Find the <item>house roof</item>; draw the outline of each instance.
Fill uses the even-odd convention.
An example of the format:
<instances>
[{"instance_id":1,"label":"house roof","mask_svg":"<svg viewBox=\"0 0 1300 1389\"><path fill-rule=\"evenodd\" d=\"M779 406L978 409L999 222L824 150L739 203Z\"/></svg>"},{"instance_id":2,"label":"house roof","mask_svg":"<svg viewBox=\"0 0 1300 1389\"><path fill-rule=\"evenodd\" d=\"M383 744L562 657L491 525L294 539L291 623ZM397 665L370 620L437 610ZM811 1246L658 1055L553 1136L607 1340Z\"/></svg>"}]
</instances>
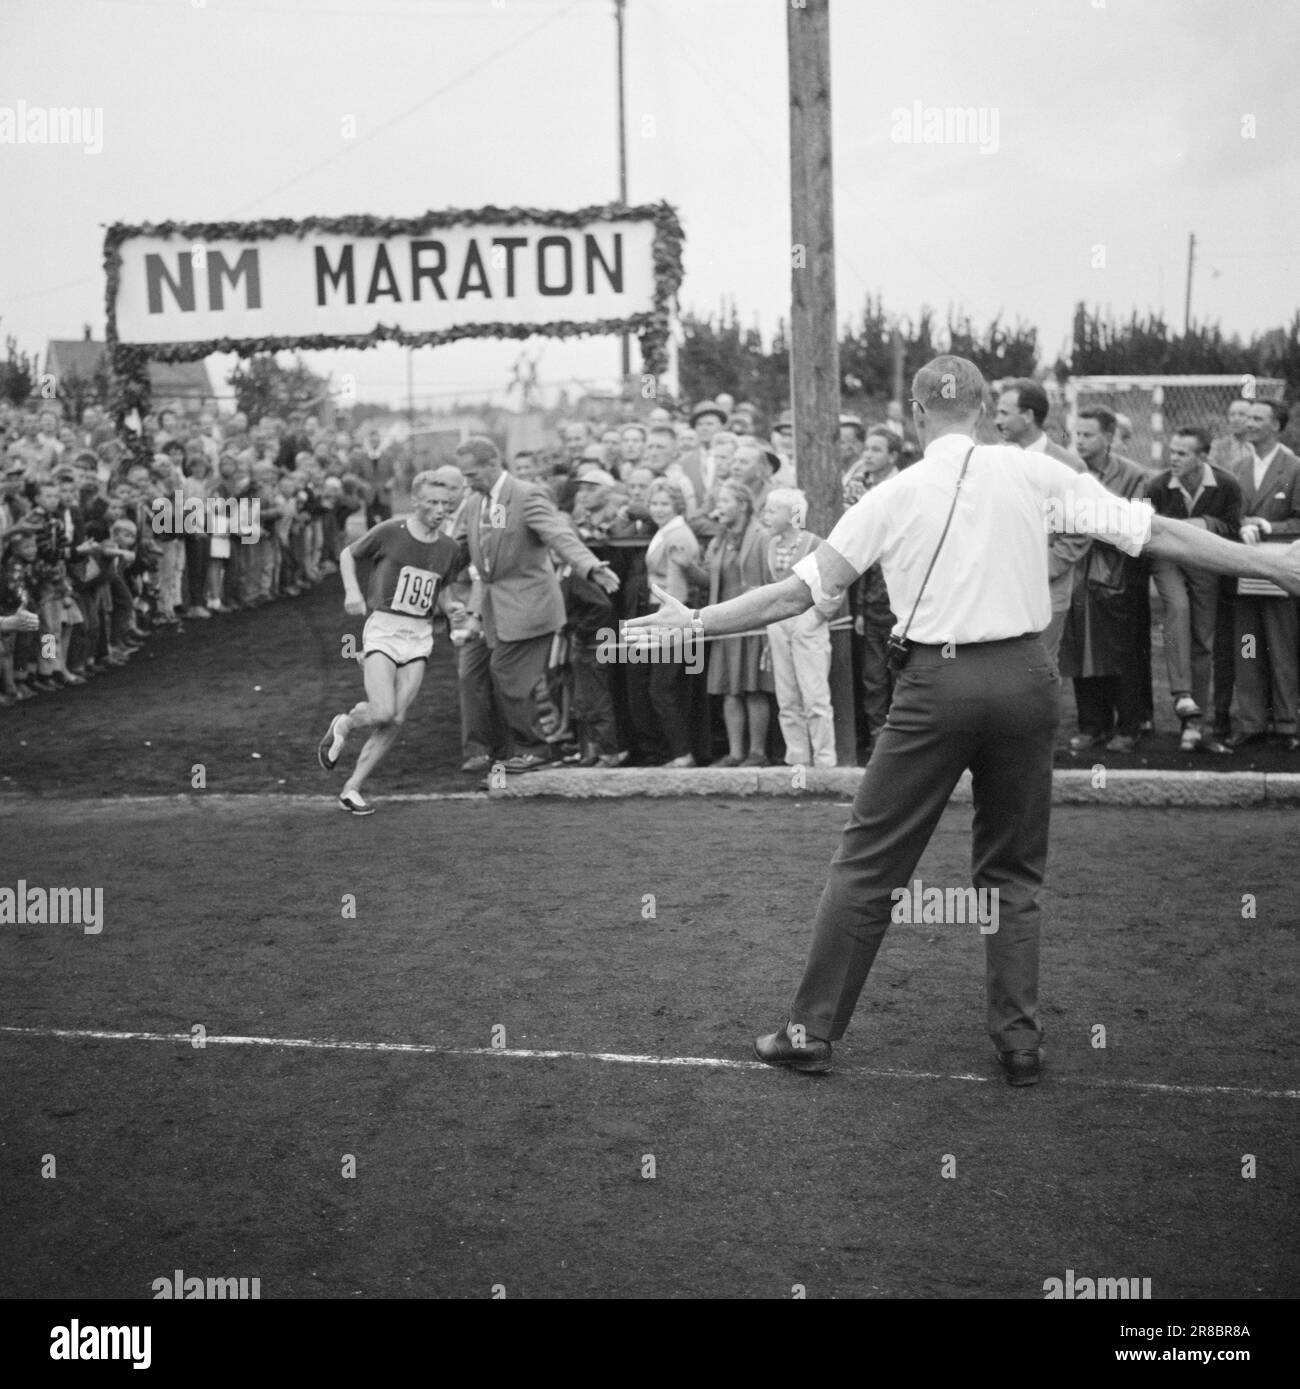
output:
<instances>
[{"instance_id":1,"label":"house roof","mask_svg":"<svg viewBox=\"0 0 1300 1389\"><path fill-rule=\"evenodd\" d=\"M149 362L149 371L152 394L157 399L172 397L211 397L214 393L205 362L199 361L182 363ZM49 340L47 347L46 370L58 374L73 374L88 379L94 376L106 351L106 343L83 339Z\"/></svg>"}]
</instances>

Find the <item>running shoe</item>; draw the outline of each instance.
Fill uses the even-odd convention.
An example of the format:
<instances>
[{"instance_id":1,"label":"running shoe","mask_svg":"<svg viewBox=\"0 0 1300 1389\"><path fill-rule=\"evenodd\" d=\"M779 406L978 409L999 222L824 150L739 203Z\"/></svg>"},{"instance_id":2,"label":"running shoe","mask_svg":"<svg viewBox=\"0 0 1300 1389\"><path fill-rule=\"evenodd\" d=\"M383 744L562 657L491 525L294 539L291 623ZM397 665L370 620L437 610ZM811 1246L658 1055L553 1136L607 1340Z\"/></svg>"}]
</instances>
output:
<instances>
[{"instance_id":1,"label":"running shoe","mask_svg":"<svg viewBox=\"0 0 1300 1389\"><path fill-rule=\"evenodd\" d=\"M318 760L323 769L331 771L335 768L344 748L347 732L339 727L345 716L341 714L334 717L326 733L322 738L318 746Z\"/></svg>"},{"instance_id":2,"label":"running shoe","mask_svg":"<svg viewBox=\"0 0 1300 1389\"><path fill-rule=\"evenodd\" d=\"M363 799L357 791L343 791L339 797L339 806L353 815L364 816L374 814L374 807Z\"/></svg>"}]
</instances>

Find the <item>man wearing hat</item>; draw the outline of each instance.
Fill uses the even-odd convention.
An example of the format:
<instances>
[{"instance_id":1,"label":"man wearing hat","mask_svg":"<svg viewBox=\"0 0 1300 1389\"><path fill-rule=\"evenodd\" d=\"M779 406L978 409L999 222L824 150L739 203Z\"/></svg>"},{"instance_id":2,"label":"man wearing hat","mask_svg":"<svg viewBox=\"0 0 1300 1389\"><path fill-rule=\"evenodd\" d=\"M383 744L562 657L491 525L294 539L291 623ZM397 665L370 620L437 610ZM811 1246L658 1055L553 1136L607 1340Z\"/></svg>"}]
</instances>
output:
<instances>
[{"instance_id":1,"label":"man wearing hat","mask_svg":"<svg viewBox=\"0 0 1300 1389\"><path fill-rule=\"evenodd\" d=\"M22 495L22 489L26 474L26 465L20 457L10 456L4 466L4 472L0 480L0 540L19 522L28 510L28 506Z\"/></svg>"},{"instance_id":2,"label":"man wearing hat","mask_svg":"<svg viewBox=\"0 0 1300 1389\"><path fill-rule=\"evenodd\" d=\"M793 481L788 485L793 485L795 465L794 434L794 421L793 412L789 409L781 411L770 437L770 444L780 458L783 472L787 473Z\"/></svg>"},{"instance_id":3,"label":"man wearing hat","mask_svg":"<svg viewBox=\"0 0 1300 1389\"><path fill-rule=\"evenodd\" d=\"M713 475L713 466L710 456L713 437L726 425L727 413L716 401L707 400L696 405L691 414L690 423L696 434L697 444L695 450L682 452L678 460L683 472L690 482L697 499L701 499L711 491L716 480Z\"/></svg>"},{"instance_id":4,"label":"man wearing hat","mask_svg":"<svg viewBox=\"0 0 1300 1389\"><path fill-rule=\"evenodd\" d=\"M564 602L549 552L612 595L620 585L611 567L597 558L573 533L542 487L514 479L504 470L498 448L485 436L471 436L456 451L456 459L471 493L454 538L465 547L479 581L480 607L470 612L471 630L482 628L485 640L481 649L465 646L462 693L486 709L495 695L511 744L505 766L507 773L527 772L551 761L546 734L539 721L539 698L546 698L546 676L553 635L566 624Z\"/></svg>"}]
</instances>

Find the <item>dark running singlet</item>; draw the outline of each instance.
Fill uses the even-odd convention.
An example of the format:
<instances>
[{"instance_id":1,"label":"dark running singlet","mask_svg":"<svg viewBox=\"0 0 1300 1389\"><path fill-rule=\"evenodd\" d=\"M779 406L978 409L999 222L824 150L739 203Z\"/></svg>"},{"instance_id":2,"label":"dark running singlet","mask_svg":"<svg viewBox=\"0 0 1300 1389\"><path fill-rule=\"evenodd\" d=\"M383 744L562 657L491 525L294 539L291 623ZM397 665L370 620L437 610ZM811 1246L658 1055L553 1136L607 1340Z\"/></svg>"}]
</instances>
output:
<instances>
[{"instance_id":1,"label":"dark running singlet","mask_svg":"<svg viewBox=\"0 0 1300 1389\"><path fill-rule=\"evenodd\" d=\"M373 561L367 596L368 609L415 619L432 617L434 604L441 580L454 566L460 547L442 533L430 542L417 541L408 530L405 520L394 519L378 523L350 548L355 559Z\"/></svg>"}]
</instances>

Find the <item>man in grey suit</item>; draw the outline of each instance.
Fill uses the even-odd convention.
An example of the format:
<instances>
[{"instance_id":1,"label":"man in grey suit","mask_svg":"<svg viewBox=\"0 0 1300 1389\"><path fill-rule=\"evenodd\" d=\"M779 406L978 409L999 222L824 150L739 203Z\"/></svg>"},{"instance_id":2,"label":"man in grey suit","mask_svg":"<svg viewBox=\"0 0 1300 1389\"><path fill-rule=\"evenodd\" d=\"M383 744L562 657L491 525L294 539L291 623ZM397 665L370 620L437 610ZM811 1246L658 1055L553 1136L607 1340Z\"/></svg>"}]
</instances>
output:
<instances>
[{"instance_id":1,"label":"man in grey suit","mask_svg":"<svg viewBox=\"0 0 1300 1389\"><path fill-rule=\"evenodd\" d=\"M1236 607L1236 687L1239 701L1240 729L1231 742L1233 749L1267 739L1270 703L1273 729L1289 751L1300 751L1297 723L1297 705L1300 694L1300 631L1295 600L1288 595L1264 596L1239 592ZM1267 535L1300 535L1300 459L1279 440L1290 414L1280 401L1262 400L1250 403L1247 436L1252 446L1252 458L1239 460L1233 470L1243 492L1241 538L1247 545L1259 545Z\"/></svg>"},{"instance_id":2,"label":"man in grey suit","mask_svg":"<svg viewBox=\"0 0 1300 1389\"><path fill-rule=\"evenodd\" d=\"M1053 442L1042 429L1050 406L1043 386L1029 378L1019 378L1005 384L998 397L995 425L1005 441L1031 452L1041 452L1082 474L1086 465L1077 455ZM1052 658L1056 661L1071 602L1076 565L1086 554L1091 542L1087 536L1054 531L1049 537L1048 565L1051 620L1043 635L1043 642Z\"/></svg>"},{"instance_id":3,"label":"man in grey suit","mask_svg":"<svg viewBox=\"0 0 1300 1389\"><path fill-rule=\"evenodd\" d=\"M546 701L546 676L553 635L565 624L565 606L550 551L611 595L619 588L619 578L580 541L542 487L515 479L504 470L498 448L485 436L471 436L456 450L456 460L470 490L453 538L468 550L481 606L469 609L470 631L482 630L484 643L462 647L461 696L490 711L494 696L510 742L504 768L510 773L530 771L551 761L550 748L539 720L539 703Z\"/></svg>"}]
</instances>

